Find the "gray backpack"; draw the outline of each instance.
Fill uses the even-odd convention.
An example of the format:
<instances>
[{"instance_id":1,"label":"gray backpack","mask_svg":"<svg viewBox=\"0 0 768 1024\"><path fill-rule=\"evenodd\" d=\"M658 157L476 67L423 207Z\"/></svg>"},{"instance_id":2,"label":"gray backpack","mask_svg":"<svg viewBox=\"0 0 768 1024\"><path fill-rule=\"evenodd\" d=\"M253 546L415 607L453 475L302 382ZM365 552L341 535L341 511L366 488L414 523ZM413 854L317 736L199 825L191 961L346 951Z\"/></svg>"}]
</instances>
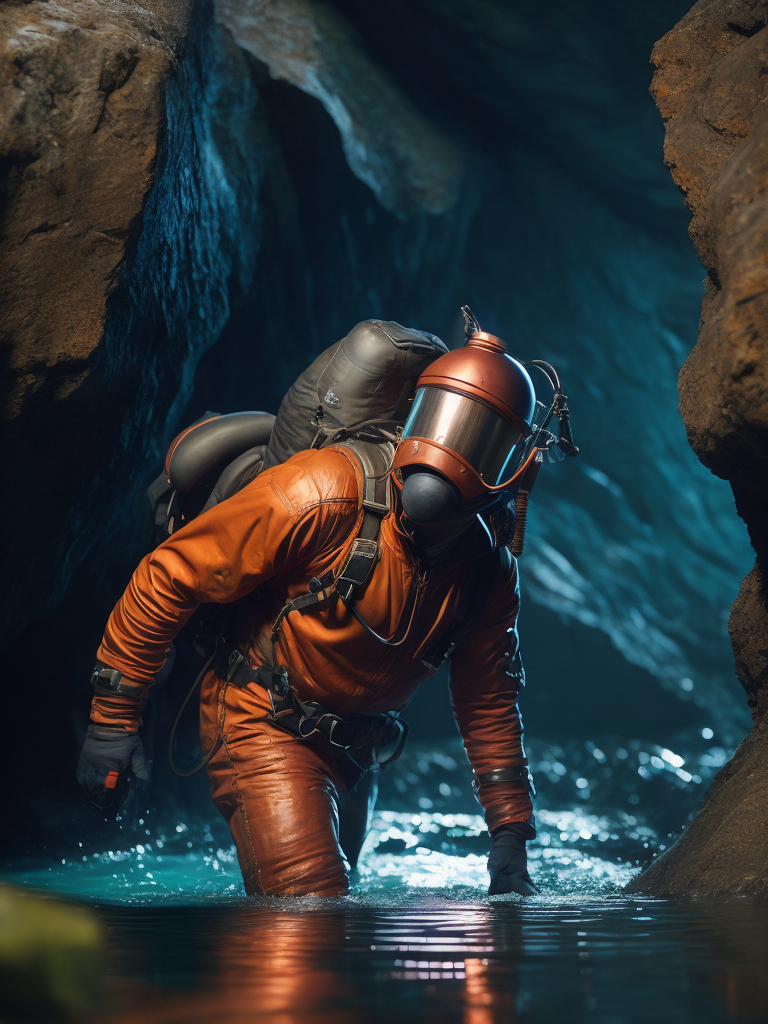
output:
<instances>
[{"instance_id":1,"label":"gray backpack","mask_svg":"<svg viewBox=\"0 0 768 1024\"><path fill-rule=\"evenodd\" d=\"M388 321L368 320L356 325L347 336L322 353L299 377L283 398L277 417L264 412L244 412L225 415L207 413L176 437L169 448L164 472L149 487L147 494L155 514L156 544L172 534L180 526L239 491L265 469L280 464L301 450L342 442L358 455L366 481L366 500L373 500L374 478L380 478L393 443L408 414L419 376L434 359L448 351L443 342L433 335Z\"/></svg>"}]
</instances>

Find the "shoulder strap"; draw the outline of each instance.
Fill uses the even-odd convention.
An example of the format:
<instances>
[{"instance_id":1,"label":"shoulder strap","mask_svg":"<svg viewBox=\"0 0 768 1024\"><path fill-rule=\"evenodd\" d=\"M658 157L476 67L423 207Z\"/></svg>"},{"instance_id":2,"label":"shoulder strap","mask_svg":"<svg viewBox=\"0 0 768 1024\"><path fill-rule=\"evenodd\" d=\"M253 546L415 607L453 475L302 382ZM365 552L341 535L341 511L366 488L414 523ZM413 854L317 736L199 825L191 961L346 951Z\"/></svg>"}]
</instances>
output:
<instances>
[{"instance_id":1,"label":"shoulder strap","mask_svg":"<svg viewBox=\"0 0 768 1024\"><path fill-rule=\"evenodd\" d=\"M360 465L363 483L361 501L363 516L346 560L335 579L330 572L311 581L310 592L286 603L278 615L273 626L271 640L274 650L283 620L293 610L305 610L338 596L348 608L364 589L373 573L378 557L378 538L382 520L389 510L389 471L394 453L394 445L388 442L380 444L351 438L333 447L345 448L352 452Z\"/></svg>"},{"instance_id":2,"label":"shoulder strap","mask_svg":"<svg viewBox=\"0 0 768 1024\"><path fill-rule=\"evenodd\" d=\"M350 450L359 462L363 477L362 509L363 515L358 533L352 544L349 555L336 580L336 592L347 607L363 591L372 574L378 559L378 539L382 520L390 510L389 470L394 453L394 445L388 442L380 444L353 438L334 446Z\"/></svg>"}]
</instances>

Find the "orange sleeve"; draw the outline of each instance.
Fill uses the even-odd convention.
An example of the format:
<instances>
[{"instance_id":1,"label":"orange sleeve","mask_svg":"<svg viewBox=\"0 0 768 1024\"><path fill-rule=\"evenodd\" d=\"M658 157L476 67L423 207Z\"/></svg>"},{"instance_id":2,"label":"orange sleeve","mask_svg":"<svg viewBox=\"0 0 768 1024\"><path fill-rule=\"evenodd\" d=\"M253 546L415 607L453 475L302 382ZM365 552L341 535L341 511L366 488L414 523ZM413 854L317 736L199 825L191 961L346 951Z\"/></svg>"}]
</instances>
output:
<instances>
[{"instance_id":1,"label":"orange sleeve","mask_svg":"<svg viewBox=\"0 0 768 1024\"><path fill-rule=\"evenodd\" d=\"M109 618L98 654L98 660L122 673L126 679L149 686L166 659L170 643L202 602L231 603L251 592L259 584L288 570L308 564L327 543L340 519L348 521L350 529L356 518L358 504L354 472L344 455L331 451L304 453L261 474L243 490L184 526L142 560ZM137 698L95 695L90 719L100 724L119 725L135 732L143 701ZM333 498L321 490L337 492Z\"/></svg>"},{"instance_id":2,"label":"orange sleeve","mask_svg":"<svg viewBox=\"0 0 768 1024\"><path fill-rule=\"evenodd\" d=\"M488 597L483 617L479 625L465 636L451 658L451 689L454 713L470 763L478 775L500 767L528 765L523 746L523 728L517 702L519 678L512 668L519 644L516 626L519 604L516 563L513 558L509 570L500 567ZM521 781L481 786L479 796L490 832L504 824L527 821L532 816L532 802L526 786Z\"/></svg>"}]
</instances>

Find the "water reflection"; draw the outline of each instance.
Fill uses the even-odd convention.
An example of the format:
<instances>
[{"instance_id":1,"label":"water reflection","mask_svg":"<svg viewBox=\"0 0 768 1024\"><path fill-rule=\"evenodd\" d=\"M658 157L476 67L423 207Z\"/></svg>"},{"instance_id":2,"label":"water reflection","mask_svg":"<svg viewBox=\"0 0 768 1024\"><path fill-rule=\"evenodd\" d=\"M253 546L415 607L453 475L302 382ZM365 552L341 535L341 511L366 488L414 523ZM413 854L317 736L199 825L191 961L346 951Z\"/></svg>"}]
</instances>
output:
<instances>
[{"instance_id":1,"label":"water reflection","mask_svg":"<svg viewBox=\"0 0 768 1024\"><path fill-rule=\"evenodd\" d=\"M698 784L680 778L677 750L648 754L649 782L627 751L605 743L567 758L556 747L546 751L551 774L559 779L538 812L539 836L531 848L531 870L543 893L532 899L487 897L487 834L471 794L464 801L459 760L437 750L404 763L403 774L390 776L390 800L376 816L351 896L340 901L245 899L233 847L215 824L139 819L137 831L119 830L109 848L88 848L77 841L46 863L19 863L5 872L7 880L91 900L107 924L112 996L97 1024L343 1024L368 1021L533 1024L766 1024L768 1017L768 907L746 900L676 903L621 896L621 890L651 853L662 850L668 838L633 799L639 786L666 785L681 795ZM594 796L587 804L579 795L578 779L587 777ZM398 804L397 779L413 787ZM613 787L602 802L598 799L601 785ZM555 790L573 798L558 804ZM420 798L414 811L413 791L429 795Z\"/></svg>"},{"instance_id":2,"label":"water reflection","mask_svg":"<svg viewBox=\"0 0 768 1024\"><path fill-rule=\"evenodd\" d=\"M540 812L539 838L532 848L532 871L543 892L533 899L486 897L484 822L475 813L383 810L377 815L353 894L341 901L244 899L232 848L220 846L207 826L180 822L134 834L128 847L89 852L35 869L23 864L10 874L12 880L92 899L107 923L112 964L112 1002L97 1024L262 1024L323 1024L327 1021L443 1021L467 1024L515 1021L536 1024L640 1024L684 1021L699 1024L765 1024L768 1019L768 910L749 901L669 903L620 895L643 852L660 846L658 834L627 811L598 814L575 807Z\"/></svg>"},{"instance_id":3,"label":"water reflection","mask_svg":"<svg viewBox=\"0 0 768 1024\"><path fill-rule=\"evenodd\" d=\"M598 1024L692 1021L716 1024L763 1024L768 1018L768 987L764 966L768 958L768 921L765 907L745 900L708 904L604 898L585 903L540 900L458 905L444 895L413 895L398 909L379 908L349 899L328 904L262 899L219 909L174 908L158 913L116 908L106 912L123 1007L107 1017L109 1024L205 1022L284 1024L323 1024L327 1021L446 1021L464 1024L571 1021Z\"/></svg>"},{"instance_id":4,"label":"water reflection","mask_svg":"<svg viewBox=\"0 0 768 1024\"><path fill-rule=\"evenodd\" d=\"M318 910L312 913L243 907L237 914L209 914L203 911L173 913L153 920L149 942L135 943L135 917L110 916L113 939L113 959L121 979L120 1001L131 1005L108 1018L110 1024L175 1024L179 1022L208 1022L284 1021L341 1022L357 1020L355 1008L365 996L359 986L338 969L345 942L345 922L343 913Z\"/></svg>"}]
</instances>

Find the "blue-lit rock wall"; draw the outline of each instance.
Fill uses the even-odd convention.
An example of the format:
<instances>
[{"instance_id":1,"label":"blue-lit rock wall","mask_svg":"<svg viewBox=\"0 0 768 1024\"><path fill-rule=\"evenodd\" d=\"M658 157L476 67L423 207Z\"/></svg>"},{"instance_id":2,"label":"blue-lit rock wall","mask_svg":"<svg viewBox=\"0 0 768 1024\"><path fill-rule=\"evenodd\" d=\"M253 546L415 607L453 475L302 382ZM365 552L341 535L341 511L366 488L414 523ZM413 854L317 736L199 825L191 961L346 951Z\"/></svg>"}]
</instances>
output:
<instances>
[{"instance_id":1,"label":"blue-lit rock wall","mask_svg":"<svg viewBox=\"0 0 768 1024\"><path fill-rule=\"evenodd\" d=\"M7 4L0 14L0 37L5 44L0 125L3 194L0 263L5 419L1 457L7 497L0 513L3 543L0 617L6 678L11 679L5 712L9 721L21 723L30 715L30 687L37 689L35 718L41 745L21 791L6 788L3 797L20 828L3 836L10 844L22 841L25 825L57 828L63 793L76 794L68 766L74 765L87 715L89 668L109 609L150 541L151 523L144 492L188 396L199 358L221 333L233 303L251 286L258 249L259 192L267 151L259 100L245 59L205 2L129 5L107 12L98 0L59 4L54 19L48 3ZM25 751L24 729L14 728L2 757L8 773Z\"/></svg>"},{"instance_id":2,"label":"blue-lit rock wall","mask_svg":"<svg viewBox=\"0 0 768 1024\"><path fill-rule=\"evenodd\" d=\"M12 481L17 500L3 503L3 535L14 539L3 554L2 630L8 635L58 607L75 572L85 569L103 596L115 591L108 564L116 549L134 559L146 547L147 516L139 496L163 448L167 424L176 420L202 353L216 340L229 316L230 300L250 286L257 252L258 189L265 161L257 98L244 59L227 33L215 26L209 4L133 7L107 31L100 28L98 3L64 5L59 20L51 20L46 4L8 5L3 27L11 64L4 104L5 192L3 251L6 422L3 449L4 479Z\"/></svg>"},{"instance_id":3,"label":"blue-lit rock wall","mask_svg":"<svg viewBox=\"0 0 768 1024\"><path fill-rule=\"evenodd\" d=\"M149 473L162 464L168 444L190 392L200 358L217 340L230 316L232 304L251 286L258 253L259 190L268 157L258 94L251 84L248 66L226 31L213 24L204 7L195 20L177 71L165 84L165 130L155 182L143 209L141 229L116 291L109 299L105 334L93 367L107 391L123 392L129 379L135 382L108 472L111 481L126 466L130 467L124 478L133 486L129 501L143 495ZM125 512L118 502L106 526L111 537L125 528ZM98 505L103 479L96 479L82 507ZM146 519L140 516L133 534L142 546L146 546Z\"/></svg>"}]
</instances>

